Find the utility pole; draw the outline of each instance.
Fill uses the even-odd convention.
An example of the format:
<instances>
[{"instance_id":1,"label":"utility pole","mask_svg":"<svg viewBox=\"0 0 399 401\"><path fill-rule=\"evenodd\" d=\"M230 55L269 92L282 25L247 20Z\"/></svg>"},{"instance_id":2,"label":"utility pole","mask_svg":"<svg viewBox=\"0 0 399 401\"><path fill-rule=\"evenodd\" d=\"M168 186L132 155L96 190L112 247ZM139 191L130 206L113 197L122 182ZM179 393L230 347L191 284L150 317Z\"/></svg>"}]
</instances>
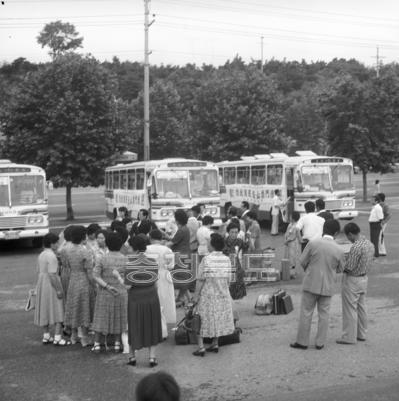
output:
<instances>
[{"instance_id":1,"label":"utility pole","mask_svg":"<svg viewBox=\"0 0 399 401\"><path fill-rule=\"evenodd\" d=\"M263 48L264 46L263 45L264 41L263 43L264 38L265 37L261 36L261 67L260 69L262 73L263 71L263 65L264 61Z\"/></svg>"},{"instance_id":2,"label":"utility pole","mask_svg":"<svg viewBox=\"0 0 399 401\"><path fill-rule=\"evenodd\" d=\"M148 33L150 25L155 21L149 22L149 4L150 0L144 0L145 12L145 21L144 25L145 35L144 61L144 159L145 161L150 159L150 135L149 128L150 130L149 107L149 58L150 52L148 48Z\"/></svg>"},{"instance_id":3,"label":"utility pole","mask_svg":"<svg viewBox=\"0 0 399 401\"><path fill-rule=\"evenodd\" d=\"M386 57L381 57L379 54L379 46L377 46L376 51L376 57L375 55L376 61L376 77L379 78L380 73L381 59Z\"/></svg>"}]
</instances>

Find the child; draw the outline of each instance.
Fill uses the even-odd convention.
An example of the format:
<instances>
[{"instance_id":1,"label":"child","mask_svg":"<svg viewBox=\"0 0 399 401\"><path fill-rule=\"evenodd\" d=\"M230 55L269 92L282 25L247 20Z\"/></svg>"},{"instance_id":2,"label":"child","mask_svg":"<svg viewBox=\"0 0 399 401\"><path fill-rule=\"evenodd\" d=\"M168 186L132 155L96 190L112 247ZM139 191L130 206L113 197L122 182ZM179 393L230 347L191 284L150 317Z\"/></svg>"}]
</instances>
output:
<instances>
[{"instance_id":1,"label":"child","mask_svg":"<svg viewBox=\"0 0 399 401\"><path fill-rule=\"evenodd\" d=\"M299 212L293 211L291 215L291 219L290 223L287 228L285 235L285 239L284 243L285 247L285 258L289 260L291 268L291 276L295 277L295 269L299 252L299 245L301 242L301 235L299 230L296 225L300 217Z\"/></svg>"},{"instance_id":2,"label":"child","mask_svg":"<svg viewBox=\"0 0 399 401\"><path fill-rule=\"evenodd\" d=\"M38 259L38 270L39 274L36 291L37 291L37 297L34 318L34 323L39 326L43 327L43 335L42 344L48 344L53 343L54 345L61 346L69 345L72 343L66 340L61 337L62 328L62 324L64 316L63 291L61 281L58 272L58 262L56 253L59 237L52 233L48 233L43 238L44 249ZM55 333L54 338L50 335L50 325L55 325Z\"/></svg>"}]
</instances>

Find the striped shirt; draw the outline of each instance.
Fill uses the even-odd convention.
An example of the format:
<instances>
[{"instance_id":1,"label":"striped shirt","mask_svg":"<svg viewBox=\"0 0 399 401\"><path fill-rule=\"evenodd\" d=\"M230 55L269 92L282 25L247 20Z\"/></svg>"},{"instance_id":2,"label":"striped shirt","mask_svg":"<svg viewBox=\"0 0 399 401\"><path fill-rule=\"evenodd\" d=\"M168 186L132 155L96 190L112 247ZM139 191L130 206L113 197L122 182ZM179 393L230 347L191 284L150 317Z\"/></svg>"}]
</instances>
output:
<instances>
[{"instance_id":1,"label":"striped shirt","mask_svg":"<svg viewBox=\"0 0 399 401\"><path fill-rule=\"evenodd\" d=\"M344 272L352 276L363 276L367 274L371 266L373 259L375 249L373 244L363 236L360 236L359 239L354 242L350 249L344 268Z\"/></svg>"}]
</instances>

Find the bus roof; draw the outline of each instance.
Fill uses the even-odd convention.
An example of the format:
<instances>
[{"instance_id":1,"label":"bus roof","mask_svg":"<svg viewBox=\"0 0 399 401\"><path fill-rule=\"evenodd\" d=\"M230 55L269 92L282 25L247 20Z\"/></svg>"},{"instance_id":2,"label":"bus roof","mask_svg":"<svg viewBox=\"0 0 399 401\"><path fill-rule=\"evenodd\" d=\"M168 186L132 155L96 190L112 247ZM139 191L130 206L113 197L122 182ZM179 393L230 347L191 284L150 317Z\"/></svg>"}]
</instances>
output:
<instances>
[{"instance_id":1,"label":"bus roof","mask_svg":"<svg viewBox=\"0 0 399 401\"><path fill-rule=\"evenodd\" d=\"M37 166L25 164L14 163L9 160L4 159L0 159L0 174L19 173L39 173L43 174L46 172L42 168Z\"/></svg>"},{"instance_id":2,"label":"bus roof","mask_svg":"<svg viewBox=\"0 0 399 401\"><path fill-rule=\"evenodd\" d=\"M305 162L310 164L333 163L339 163L352 164L351 160L347 158L335 156L330 156L318 155L311 151L297 151L295 156L289 156L284 153L280 153L260 154L252 156L242 156L240 160L230 161L223 161L216 164L219 166L248 165L248 164L252 165L267 164L282 163L294 166Z\"/></svg>"},{"instance_id":3,"label":"bus roof","mask_svg":"<svg viewBox=\"0 0 399 401\"><path fill-rule=\"evenodd\" d=\"M160 167L172 167L176 168L199 167L216 167L216 164L212 162L198 160L194 159L176 158L165 158L165 159L145 161L139 161L130 163L120 164L115 165L107 167L105 171L119 170L123 169L124 170L131 168L139 168L154 169Z\"/></svg>"}]
</instances>

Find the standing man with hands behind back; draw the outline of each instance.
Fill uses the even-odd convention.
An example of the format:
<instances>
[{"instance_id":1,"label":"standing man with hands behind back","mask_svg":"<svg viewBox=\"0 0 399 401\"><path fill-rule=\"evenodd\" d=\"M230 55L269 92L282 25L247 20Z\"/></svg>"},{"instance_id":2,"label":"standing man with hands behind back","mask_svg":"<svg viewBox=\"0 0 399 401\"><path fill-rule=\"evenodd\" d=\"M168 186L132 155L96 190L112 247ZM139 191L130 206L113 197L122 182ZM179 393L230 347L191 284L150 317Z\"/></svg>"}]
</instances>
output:
<instances>
[{"instance_id":1,"label":"standing man with hands behind back","mask_svg":"<svg viewBox=\"0 0 399 401\"><path fill-rule=\"evenodd\" d=\"M334 241L335 236L340 232L340 226L337 220L332 219L325 221L323 228L323 237L309 241L300 258L300 262L305 272L305 276L303 282L302 296L297 337L295 343L290 344L291 348L304 349L308 348L313 311L317 304L318 314L318 326L316 338L316 349L321 350L325 345L327 334L331 299L334 293L334 289L337 272L342 272L343 268L344 253L340 246Z\"/></svg>"}]
</instances>

